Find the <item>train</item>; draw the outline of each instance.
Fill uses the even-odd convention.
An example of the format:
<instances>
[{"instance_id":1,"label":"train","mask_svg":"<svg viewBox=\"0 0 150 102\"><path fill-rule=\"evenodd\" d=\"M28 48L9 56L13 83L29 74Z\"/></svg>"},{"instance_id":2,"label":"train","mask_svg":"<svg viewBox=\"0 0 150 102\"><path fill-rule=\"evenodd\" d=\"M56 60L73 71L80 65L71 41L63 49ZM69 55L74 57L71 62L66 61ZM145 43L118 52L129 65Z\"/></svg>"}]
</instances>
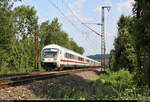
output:
<instances>
[{"instance_id":1,"label":"train","mask_svg":"<svg viewBox=\"0 0 150 102\"><path fill-rule=\"evenodd\" d=\"M102 64L101 63L97 61L90 58L84 56L78 53L63 47L56 44L50 44L48 45L47 45L42 49L41 54L41 64L43 68L47 71L52 70L50 69L54 69L58 68L56 69L71 68L77 68L98 67Z\"/></svg>"}]
</instances>

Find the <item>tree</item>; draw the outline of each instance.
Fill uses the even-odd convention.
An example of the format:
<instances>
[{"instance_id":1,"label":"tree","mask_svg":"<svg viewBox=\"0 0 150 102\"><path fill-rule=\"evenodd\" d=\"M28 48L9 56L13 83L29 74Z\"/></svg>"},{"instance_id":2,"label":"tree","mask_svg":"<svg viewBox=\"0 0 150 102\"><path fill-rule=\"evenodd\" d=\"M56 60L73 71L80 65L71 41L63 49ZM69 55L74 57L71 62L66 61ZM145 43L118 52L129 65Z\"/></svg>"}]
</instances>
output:
<instances>
[{"instance_id":1,"label":"tree","mask_svg":"<svg viewBox=\"0 0 150 102\"><path fill-rule=\"evenodd\" d=\"M118 23L118 36L115 40L114 47L115 45L115 49L112 51L111 52L111 56L112 60L110 61L113 61L109 64L111 68L115 71L116 71L122 68L128 69L130 72L134 72L136 68L136 56L135 52L134 43L132 39L132 34L130 34L130 25L129 27L131 20L131 18L130 17L126 17L122 15L119 20Z\"/></svg>"},{"instance_id":2,"label":"tree","mask_svg":"<svg viewBox=\"0 0 150 102\"><path fill-rule=\"evenodd\" d=\"M0 73L19 72L28 72L33 70L34 68L34 57L35 51L34 46L35 42L34 35L35 22L38 18L36 15L36 11L33 7L22 5L17 7L13 9L12 8L15 1L22 1L20 0L1 0L0 3ZM61 29L62 25L58 22L58 18L54 18L54 20L50 22L51 21L46 21L41 24L39 28L39 53L43 47L48 44L57 44L64 47L71 49L80 53L81 53L85 52L83 48L78 46L74 41L68 38L68 34Z\"/></svg>"},{"instance_id":3,"label":"tree","mask_svg":"<svg viewBox=\"0 0 150 102\"><path fill-rule=\"evenodd\" d=\"M10 61L9 60L10 56L9 58L12 49L11 46L12 41L13 43L13 31L14 33L13 24L13 18L12 14L11 9L13 5L13 1L5 0L1 0L0 3L0 70L3 74L3 72L7 72L8 68L6 67L8 66Z\"/></svg>"},{"instance_id":4,"label":"tree","mask_svg":"<svg viewBox=\"0 0 150 102\"><path fill-rule=\"evenodd\" d=\"M45 45L52 44L57 44L61 46L72 50L81 54L83 54L84 50L83 48L78 46L76 43L77 42L74 42L72 38L68 38L68 34L65 32L61 30L61 25L58 21L58 18L54 18L54 20L52 22L48 21L42 22L41 26L40 27L40 41L41 47L42 49Z\"/></svg>"},{"instance_id":5,"label":"tree","mask_svg":"<svg viewBox=\"0 0 150 102\"><path fill-rule=\"evenodd\" d=\"M148 64L147 60L148 62L150 59L150 20L149 22L150 15L150 1L146 0L135 0L135 2L133 10L133 14L135 14L135 21L134 25L135 29L134 36L136 39L136 48L138 63L138 71L136 73L135 78L138 85L142 85L146 83L143 82L143 80L147 81L150 87L150 82L147 80L149 80L150 72ZM145 75L145 77L141 76L144 75ZM137 78L138 77L140 78Z\"/></svg>"},{"instance_id":6,"label":"tree","mask_svg":"<svg viewBox=\"0 0 150 102\"><path fill-rule=\"evenodd\" d=\"M34 61L34 30L35 25L34 23L37 18L36 14L36 10L34 8L29 6L22 5L18 7L17 7L13 10L14 18L15 18L13 24L15 28L15 32L16 40L14 40L12 48L13 48L12 57L16 60L13 60L13 62L15 66L13 68L17 69L17 71L28 71L32 70ZM18 45L17 47L15 46ZM18 53L20 54L17 54Z\"/></svg>"},{"instance_id":7,"label":"tree","mask_svg":"<svg viewBox=\"0 0 150 102\"><path fill-rule=\"evenodd\" d=\"M28 40L28 37L33 37L35 24L34 25L36 18L37 20L36 12L37 12L34 8L34 7L27 6L23 5L22 5L18 7L16 7L13 11L13 12L15 16L15 26L17 30L16 34L17 34L18 39L24 41L25 41L27 37Z\"/></svg>"}]
</instances>

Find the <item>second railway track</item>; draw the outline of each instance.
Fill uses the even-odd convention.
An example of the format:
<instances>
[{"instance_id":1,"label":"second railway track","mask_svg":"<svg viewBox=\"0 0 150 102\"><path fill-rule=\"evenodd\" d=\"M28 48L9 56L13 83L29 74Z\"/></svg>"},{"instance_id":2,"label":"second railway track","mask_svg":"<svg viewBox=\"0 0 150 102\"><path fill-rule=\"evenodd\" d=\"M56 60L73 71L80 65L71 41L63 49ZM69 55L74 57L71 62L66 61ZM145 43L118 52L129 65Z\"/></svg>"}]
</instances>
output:
<instances>
[{"instance_id":1,"label":"second railway track","mask_svg":"<svg viewBox=\"0 0 150 102\"><path fill-rule=\"evenodd\" d=\"M0 89L8 87L21 85L33 82L33 81L44 80L54 78L63 76L68 75L70 75L72 73L76 73L84 71L90 71L98 69L99 68L89 68L87 69L81 69L71 70L59 71L43 72L36 72L28 73L14 74L10 74L6 75L8 74L2 75L0 77Z\"/></svg>"}]
</instances>

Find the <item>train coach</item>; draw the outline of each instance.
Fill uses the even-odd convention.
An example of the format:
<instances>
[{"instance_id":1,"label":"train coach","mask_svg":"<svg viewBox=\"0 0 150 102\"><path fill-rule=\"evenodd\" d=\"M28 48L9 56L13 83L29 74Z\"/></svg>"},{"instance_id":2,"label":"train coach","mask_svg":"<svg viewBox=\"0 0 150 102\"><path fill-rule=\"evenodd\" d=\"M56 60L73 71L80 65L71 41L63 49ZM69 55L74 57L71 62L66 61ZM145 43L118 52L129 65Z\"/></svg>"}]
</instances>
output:
<instances>
[{"instance_id":1,"label":"train coach","mask_svg":"<svg viewBox=\"0 0 150 102\"><path fill-rule=\"evenodd\" d=\"M55 68L59 68L61 69L65 67L70 67L74 68L83 67L98 67L100 66L100 62L94 60L84 56L73 51L60 46L55 44L51 44L46 46L42 49L41 54L41 64L46 70L50 70Z\"/></svg>"}]
</instances>

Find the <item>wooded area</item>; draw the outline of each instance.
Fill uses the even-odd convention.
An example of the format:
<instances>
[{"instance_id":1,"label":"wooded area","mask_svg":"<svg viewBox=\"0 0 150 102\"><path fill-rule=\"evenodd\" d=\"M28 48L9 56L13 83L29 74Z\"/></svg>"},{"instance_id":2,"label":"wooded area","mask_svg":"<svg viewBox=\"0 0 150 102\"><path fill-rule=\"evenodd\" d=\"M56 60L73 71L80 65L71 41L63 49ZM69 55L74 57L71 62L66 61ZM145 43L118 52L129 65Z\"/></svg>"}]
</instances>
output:
<instances>
[{"instance_id":1,"label":"wooded area","mask_svg":"<svg viewBox=\"0 0 150 102\"><path fill-rule=\"evenodd\" d=\"M17 1L22 1L20 0L1 0L0 3L0 73L6 73L25 72L29 72L34 70L34 66L35 46L35 41L34 37L35 29L35 21L38 19L37 12L34 7L22 5L13 9L13 4ZM62 25L58 22L58 18L54 18L53 21L48 21L50 20L45 21L38 25L38 29L39 47L39 56L41 50L45 45L52 44L57 44L59 45L75 51L81 54L83 54L84 50L82 47L78 46L76 42L71 38L69 38L67 33L62 30L61 27ZM40 65L40 57L39 59L39 69L42 70L42 69Z\"/></svg>"},{"instance_id":2,"label":"wooded area","mask_svg":"<svg viewBox=\"0 0 150 102\"><path fill-rule=\"evenodd\" d=\"M121 69L126 69L131 72L134 76L133 80L137 85L138 86L142 86L149 85L150 87L150 79L149 81L150 75L150 1L146 0L135 0L135 3L132 10L133 12L133 16L126 16L122 15L119 20L118 23L118 35L114 43L114 48L110 53L110 61L109 66L111 70L116 71L120 70Z\"/></svg>"}]
</instances>

